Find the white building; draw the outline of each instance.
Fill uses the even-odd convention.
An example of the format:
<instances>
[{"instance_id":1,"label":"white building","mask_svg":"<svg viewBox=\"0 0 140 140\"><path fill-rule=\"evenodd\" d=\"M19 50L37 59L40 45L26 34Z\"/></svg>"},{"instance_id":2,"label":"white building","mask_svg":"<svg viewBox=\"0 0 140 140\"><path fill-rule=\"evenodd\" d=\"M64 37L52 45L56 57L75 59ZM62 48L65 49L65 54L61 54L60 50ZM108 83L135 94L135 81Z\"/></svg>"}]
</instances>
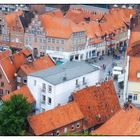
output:
<instances>
[{"instance_id":1,"label":"white building","mask_svg":"<svg viewBox=\"0 0 140 140\"><path fill-rule=\"evenodd\" d=\"M130 101L134 104L139 107L140 105L140 64L139 66L140 58L138 57L134 57L128 56L127 59L126 73L125 77L124 90L124 101L130 100L128 101Z\"/></svg>"},{"instance_id":2,"label":"white building","mask_svg":"<svg viewBox=\"0 0 140 140\"><path fill-rule=\"evenodd\" d=\"M92 65L90 65L84 62L79 62L71 61L73 62L68 62L64 64L53 67L46 70L43 70L33 73L27 77L27 84L36 101L36 107L37 111L35 112L40 112L51 109L59 105L63 105L69 102L71 96L74 91L81 89L87 86L91 86L96 84L96 83L100 82L100 76L101 76L100 72L100 68Z\"/></svg>"}]
</instances>

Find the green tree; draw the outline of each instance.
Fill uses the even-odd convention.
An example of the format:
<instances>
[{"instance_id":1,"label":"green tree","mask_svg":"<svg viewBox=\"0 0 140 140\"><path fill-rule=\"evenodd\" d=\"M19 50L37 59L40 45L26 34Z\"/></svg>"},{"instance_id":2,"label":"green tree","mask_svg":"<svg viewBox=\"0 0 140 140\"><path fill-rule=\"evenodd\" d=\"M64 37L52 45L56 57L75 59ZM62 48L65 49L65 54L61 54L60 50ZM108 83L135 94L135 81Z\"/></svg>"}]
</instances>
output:
<instances>
[{"instance_id":1,"label":"green tree","mask_svg":"<svg viewBox=\"0 0 140 140\"><path fill-rule=\"evenodd\" d=\"M27 117L31 111L31 106L27 101L25 97L22 96L24 95L13 95L10 100L4 102L1 107L0 114L0 135L3 136L18 136L25 135L26 130L27 118Z\"/></svg>"}]
</instances>

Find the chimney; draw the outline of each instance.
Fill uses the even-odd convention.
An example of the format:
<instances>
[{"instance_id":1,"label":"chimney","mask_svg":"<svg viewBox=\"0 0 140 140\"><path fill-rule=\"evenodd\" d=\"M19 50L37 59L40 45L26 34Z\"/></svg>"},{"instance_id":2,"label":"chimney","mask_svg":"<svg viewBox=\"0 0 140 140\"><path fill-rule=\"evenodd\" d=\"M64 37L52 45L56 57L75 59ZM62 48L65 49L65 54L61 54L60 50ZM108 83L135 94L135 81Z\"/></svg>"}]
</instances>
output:
<instances>
[{"instance_id":1,"label":"chimney","mask_svg":"<svg viewBox=\"0 0 140 140\"><path fill-rule=\"evenodd\" d=\"M37 58L38 56L38 49L36 48L34 48L33 53L34 58Z\"/></svg>"}]
</instances>

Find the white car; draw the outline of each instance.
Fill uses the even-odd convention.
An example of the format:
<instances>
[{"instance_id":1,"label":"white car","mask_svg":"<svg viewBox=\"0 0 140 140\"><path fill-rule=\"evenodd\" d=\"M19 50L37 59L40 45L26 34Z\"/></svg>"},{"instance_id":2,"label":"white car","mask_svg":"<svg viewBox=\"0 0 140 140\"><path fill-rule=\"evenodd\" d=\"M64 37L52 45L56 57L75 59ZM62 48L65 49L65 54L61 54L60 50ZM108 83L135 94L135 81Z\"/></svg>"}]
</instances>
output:
<instances>
[{"instance_id":1,"label":"white car","mask_svg":"<svg viewBox=\"0 0 140 140\"><path fill-rule=\"evenodd\" d=\"M115 66L113 69L113 73L112 71L113 77L115 75L119 75L123 74L123 68L121 67Z\"/></svg>"}]
</instances>

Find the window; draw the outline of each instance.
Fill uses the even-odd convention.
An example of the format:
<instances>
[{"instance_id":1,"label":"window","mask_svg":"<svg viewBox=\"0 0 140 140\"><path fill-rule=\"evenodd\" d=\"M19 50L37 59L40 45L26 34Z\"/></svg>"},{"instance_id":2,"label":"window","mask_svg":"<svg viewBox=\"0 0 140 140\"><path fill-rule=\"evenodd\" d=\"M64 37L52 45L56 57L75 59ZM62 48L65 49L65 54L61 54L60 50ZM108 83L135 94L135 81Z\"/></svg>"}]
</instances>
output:
<instances>
[{"instance_id":1,"label":"window","mask_svg":"<svg viewBox=\"0 0 140 140\"><path fill-rule=\"evenodd\" d=\"M27 79L24 78L23 80L23 84L27 84Z\"/></svg>"},{"instance_id":2,"label":"window","mask_svg":"<svg viewBox=\"0 0 140 140\"><path fill-rule=\"evenodd\" d=\"M55 39L53 37L52 39L52 43L55 43Z\"/></svg>"},{"instance_id":3,"label":"window","mask_svg":"<svg viewBox=\"0 0 140 140\"><path fill-rule=\"evenodd\" d=\"M43 38L40 38L40 42L41 44L43 40L41 39Z\"/></svg>"},{"instance_id":4,"label":"window","mask_svg":"<svg viewBox=\"0 0 140 140\"><path fill-rule=\"evenodd\" d=\"M59 43L59 40L57 38L56 43Z\"/></svg>"},{"instance_id":5,"label":"window","mask_svg":"<svg viewBox=\"0 0 140 140\"><path fill-rule=\"evenodd\" d=\"M140 72L137 72L137 78L140 78Z\"/></svg>"},{"instance_id":6,"label":"window","mask_svg":"<svg viewBox=\"0 0 140 140\"><path fill-rule=\"evenodd\" d=\"M34 80L34 86L36 86L36 80Z\"/></svg>"},{"instance_id":7,"label":"window","mask_svg":"<svg viewBox=\"0 0 140 140\"><path fill-rule=\"evenodd\" d=\"M1 87L5 86L4 85L4 82L1 82Z\"/></svg>"},{"instance_id":8,"label":"window","mask_svg":"<svg viewBox=\"0 0 140 140\"><path fill-rule=\"evenodd\" d=\"M51 93L52 91L52 86L49 85L48 88L48 92Z\"/></svg>"},{"instance_id":9,"label":"window","mask_svg":"<svg viewBox=\"0 0 140 140\"><path fill-rule=\"evenodd\" d=\"M78 85L78 78L76 81L76 85Z\"/></svg>"},{"instance_id":10,"label":"window","mask_svg":"<svg viewBox=\"0 0 140 140\"><path fill-rule=\"evenodd\" d=\"M61 40L61 44L64 44L64 40Z\"/></svg>"},{"instance_id":11,"label":"window","mask_svg":"<svg viewBox=\"0 0 140 140\"><path fill-rule=\"evenodd\" d=\"M132 96L131 93L128 97L128 101L132 101Z\"/></svg>"},{"instance_id":12,"label":"window","mask_svg":"<svg viewBox=\"0 0 140 140\"><path fill-rule=\"evenodd\" d=\"M44 95L42 95L42 102L41 100L42 104L45 104L46 100L46 96Z\"/></svg>"},{"instance_id":13,"label":"window","mask_svg":"<svg viewBox=\"0 0 140 140\"><path fill-rule=\"evenodd\" d=\"M71 128L73 131L75 128L75 126L73 124Z\"/></svg>"},{"instance_id":14,"label":"window","mask_svg":"<svg viewBox=\"0 0 140 140\"><path fill-rule=\"evenodd\" d=\"M134 94L133 99L133 100L137 100L137 94Z\"/></svg>"},{"instance_id":15,"label":"window","mask_svg":"<svg viewBox=\"0 0 140 140\"><path fill-rule=\"evenodd\" d=\"M52 46L52 50L54 50L54 46Z\"/></svg>"},{"instance_id":16,"label":"window","mask_svg":"<svg viewBox=\"0 0 140 140\"><path fill-rule=\"evenodd\" d=\"M50 50L50 46L48 46L47 49Z\"/></svg>"},{"instance_id":17,"label":"window","mask_svg":"<svg viewBox=\"0 0 140 140\"><path fill-rule=\"evenodd\" d=\"M60 133L57 129L56 134L57 136L61 134Z\"/></svg>"},{"instance_id":18,"label":"window","mask_svg":"<svg viewBox=\"0 0 140 140\"><path fill-rule=\"evenodd\" d=\"M17 76L17 82L20 83L21 81L21 77Z\"/></svg>"},{"instance_id":19,"label":"window","mask_svg":"<svg viewBox=\"0 0 140 140\"><path fill-rule=\"evenodd\" d=\"M51 42L51 38L48 38L48 42Z\"/></svg>"},{"instance_id":20,"label":"window","mask_svg":"<svg viewBox=\"0 0 140 140\"><path fill-rule=\"evenodd\" d=\"M85 83L85 77L83 77L83 86Z\"/></svg>"},{"instance_id":21,"label":"window","mask_svg":"<svg viewBox=\"0 0 140 140\"><path fill-rule=\"evenodd\" d=\"M46 39L43 39L43 43L46 43Z\"/></svg>"},{"instance_id":22,"label":"window","mask_svg":"<svg viewBox=\"0 0 140 140\"><path fill-rule=\"evenodd\" d=\"M78 128L80 127L80 123L78 122L76 125L77 129Z\"/></svg>"},{"instance_id":23,"label":"window","mask_svg":"<svg viewBox=\"0 0 140 140\"><path fill-rule=\"evenodd\" d=\"M56 47L56 51L59 51L59 47Z\"/></svg>"},{"instance_id":24,"label":"window","mask_svg":"<svg viewBox=\"0 0 140 140\"><path fill-rule=\"evenodd\" d=\"M64 133L67 133L67 127L64 128Z\"/></svg>"},{"instance_id":25,"label":"window","mask_svg":"<svg viewBox=\"0 0 140 140\"><path fill-rule=\"evenodd\" d=\"M44 82L42 85L42 91L45 92L46 92L46 84Z\"/></svg>"},{"instance_id":26,"label":"window","mask_svg":"<svg viewBox=\"0 0 140 140\"><path fill-rule=\"evenodd\" d=\"M10 93L9 90L5 90L5 93L8 94Z\"/></svg>"},{"instance_id":27,"label":"window","mask_svg":"<svg viewBox=\"0 0 140 140\"><path fill-rule=\"evenodd\" d=\"M0 95L3 95L3 89L0 89Z\"/></svg>"},{"instance_id":28,"label":"window","mask_svg":"<svg viewBox=\"0 0 140 140\"><path fill-rule=\"evenodd\" d=\"M52 98L48 97L48 104L51 104L51 99Z\"/></svg>"}]
</instances>

